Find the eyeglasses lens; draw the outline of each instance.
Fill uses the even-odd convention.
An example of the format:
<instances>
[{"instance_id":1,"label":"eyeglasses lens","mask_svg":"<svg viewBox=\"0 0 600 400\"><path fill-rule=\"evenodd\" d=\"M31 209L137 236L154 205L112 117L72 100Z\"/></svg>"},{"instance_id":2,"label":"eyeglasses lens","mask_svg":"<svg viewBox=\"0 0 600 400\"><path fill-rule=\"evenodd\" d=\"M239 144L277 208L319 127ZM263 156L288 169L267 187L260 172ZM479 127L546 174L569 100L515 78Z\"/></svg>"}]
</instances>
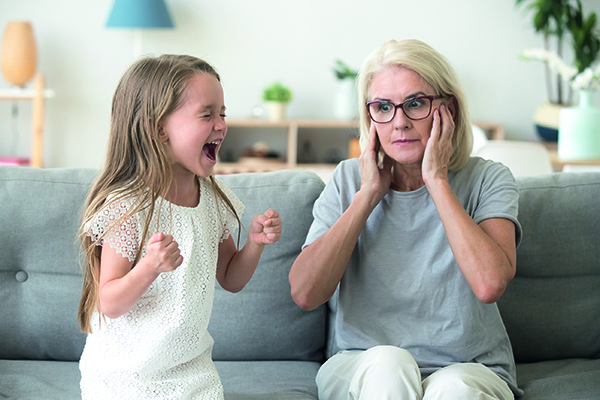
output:
<instances>
[{"instance_id":1,"label":"eyeglasses lens","mask_svg":"<svg viewBox=\"0 0 600 400\"><path fill-rule=\"evenodd\" d=\"M426 118L429 116L431 108L431 102L429 98L421 97L417 98L411 99L400 105L408 119L417 120ZM369 104L369 112L373 120L378 123L385 123L389 122L394 118L396 111L396 105L390 102L377 102Z\"/></svg>"}]
</instances>

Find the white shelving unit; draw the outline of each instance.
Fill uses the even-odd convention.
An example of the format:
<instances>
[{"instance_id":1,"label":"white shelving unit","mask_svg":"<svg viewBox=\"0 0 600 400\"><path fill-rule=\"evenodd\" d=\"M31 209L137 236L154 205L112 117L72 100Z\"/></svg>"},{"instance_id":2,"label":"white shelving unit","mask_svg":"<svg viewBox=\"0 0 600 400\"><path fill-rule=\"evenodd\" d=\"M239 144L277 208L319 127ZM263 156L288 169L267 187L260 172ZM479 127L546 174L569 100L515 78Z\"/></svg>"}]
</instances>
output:
<instances>
[{"instance_id":1,"label":"white shelving unit","mask_svg":"<svg viewBox=\"0 0 600 400\"><path fill-rule=\"evenodd\" d=\"M218 162L215 168L215 174L224 174L248 172L264 172L285 169L303 168L306 169L333 169L336 165L326 164L297 164L298 142L298 132L302 129L345 129L358 131L359 121L347 121L319 119L290 119L274 122L263 119L250 119L228 119L227 122L228 127L241 128L283 128L286 133L287 162L257 159L250 162L236 163L230 163Z\"/></svg>"}]
</instances>

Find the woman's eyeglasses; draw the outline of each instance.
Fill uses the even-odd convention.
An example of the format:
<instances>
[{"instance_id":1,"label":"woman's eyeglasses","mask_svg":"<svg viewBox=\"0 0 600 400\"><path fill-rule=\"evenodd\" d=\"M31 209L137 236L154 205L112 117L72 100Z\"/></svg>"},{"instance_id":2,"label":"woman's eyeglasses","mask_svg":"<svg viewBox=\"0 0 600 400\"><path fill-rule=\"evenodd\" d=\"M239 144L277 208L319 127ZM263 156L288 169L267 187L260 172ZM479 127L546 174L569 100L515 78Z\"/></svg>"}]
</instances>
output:
<instances>
[{"instance_id":1,"label":"woman's eyeglasses","mask_svg":"<svg viewBox=\"0 0 600 400\"><path fill-rule=\"evenodd\" d=\"M383 124L388 123L394 119L397 109L400 107L408 119L415 120L421 120L427 118L431 113L433 100L444 98L444 96L421 96L409 99L400 104L396 104L385 100L376 100L367 102L366 106L370 117L374 122Z\"/></svg>"}]
</instances>

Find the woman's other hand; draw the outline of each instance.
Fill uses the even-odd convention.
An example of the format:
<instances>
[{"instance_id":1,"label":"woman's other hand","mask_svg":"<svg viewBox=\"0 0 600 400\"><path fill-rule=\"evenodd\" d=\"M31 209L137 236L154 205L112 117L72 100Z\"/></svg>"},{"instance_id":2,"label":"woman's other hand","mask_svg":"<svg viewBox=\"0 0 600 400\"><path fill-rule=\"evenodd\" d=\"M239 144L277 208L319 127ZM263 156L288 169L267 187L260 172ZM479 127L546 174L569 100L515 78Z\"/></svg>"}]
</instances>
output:
<instances>
[{"instance_id":1,"label":"woman's other hand","mask_svg":"<svg viewBox=\"0 0 600 400\"><path fill-rule=\"evenodd\" d=\"M438 179L448 180L448 167L453 151L452 142L455 126L453 117L448 106L442 104L438 109L434 110L433 117L432 131L425 150L422 167L422 174L423 180L428 186Z\"/></svg>"},{"instance_id":2,"label":"woman's other hand","mask_svg":"<svg viewBox=\"0 0 600 400\"><path fill-rule=\"evenodd\" d=\"M375 123L372 123L367 144L360 156L361 184L361 192L364 192L374 202L373 207L386 195L390 187L392 179L391 166L392 168L392 160L389 156L385 155L384 156L381 170L378 166L378 159L381 146L378 136Z\"/></svg>"}]
</instances>

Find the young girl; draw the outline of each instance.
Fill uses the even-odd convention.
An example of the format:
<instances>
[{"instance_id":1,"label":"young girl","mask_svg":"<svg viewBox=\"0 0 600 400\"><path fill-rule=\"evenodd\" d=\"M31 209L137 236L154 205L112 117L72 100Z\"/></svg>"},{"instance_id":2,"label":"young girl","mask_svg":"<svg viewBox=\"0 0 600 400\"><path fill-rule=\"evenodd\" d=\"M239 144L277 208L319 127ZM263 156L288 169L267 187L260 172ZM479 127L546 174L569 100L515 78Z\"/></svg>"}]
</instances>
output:
<instances>
[{"instance_id":1,"label":"young girl","mask_svg":"<svg viewBox=\"0 0 600 400\"><path fill-rule=\"evenodd\" d=\"M238 292L244 287L253 274L265 245L274 243L280 238L282 226L278 213L272 209L254 217L249 229L247 242L239 252L230 233L237 229L244 206L226 186L212 176L219 148L226 134L224 97L219 75L208 63L190 56L163 55L159 57L142 59L130 67L119 83L113 98L109 146L105 168L91 190L83 219L82 238L86 261L86 271L79 315L82 330L89 335L80 361L82 398L88 399L221 399L223 395L219 377L211 358L213 340L207 330L214 295L215 277L226 291Z\"/></svg>"}]
</instances>

